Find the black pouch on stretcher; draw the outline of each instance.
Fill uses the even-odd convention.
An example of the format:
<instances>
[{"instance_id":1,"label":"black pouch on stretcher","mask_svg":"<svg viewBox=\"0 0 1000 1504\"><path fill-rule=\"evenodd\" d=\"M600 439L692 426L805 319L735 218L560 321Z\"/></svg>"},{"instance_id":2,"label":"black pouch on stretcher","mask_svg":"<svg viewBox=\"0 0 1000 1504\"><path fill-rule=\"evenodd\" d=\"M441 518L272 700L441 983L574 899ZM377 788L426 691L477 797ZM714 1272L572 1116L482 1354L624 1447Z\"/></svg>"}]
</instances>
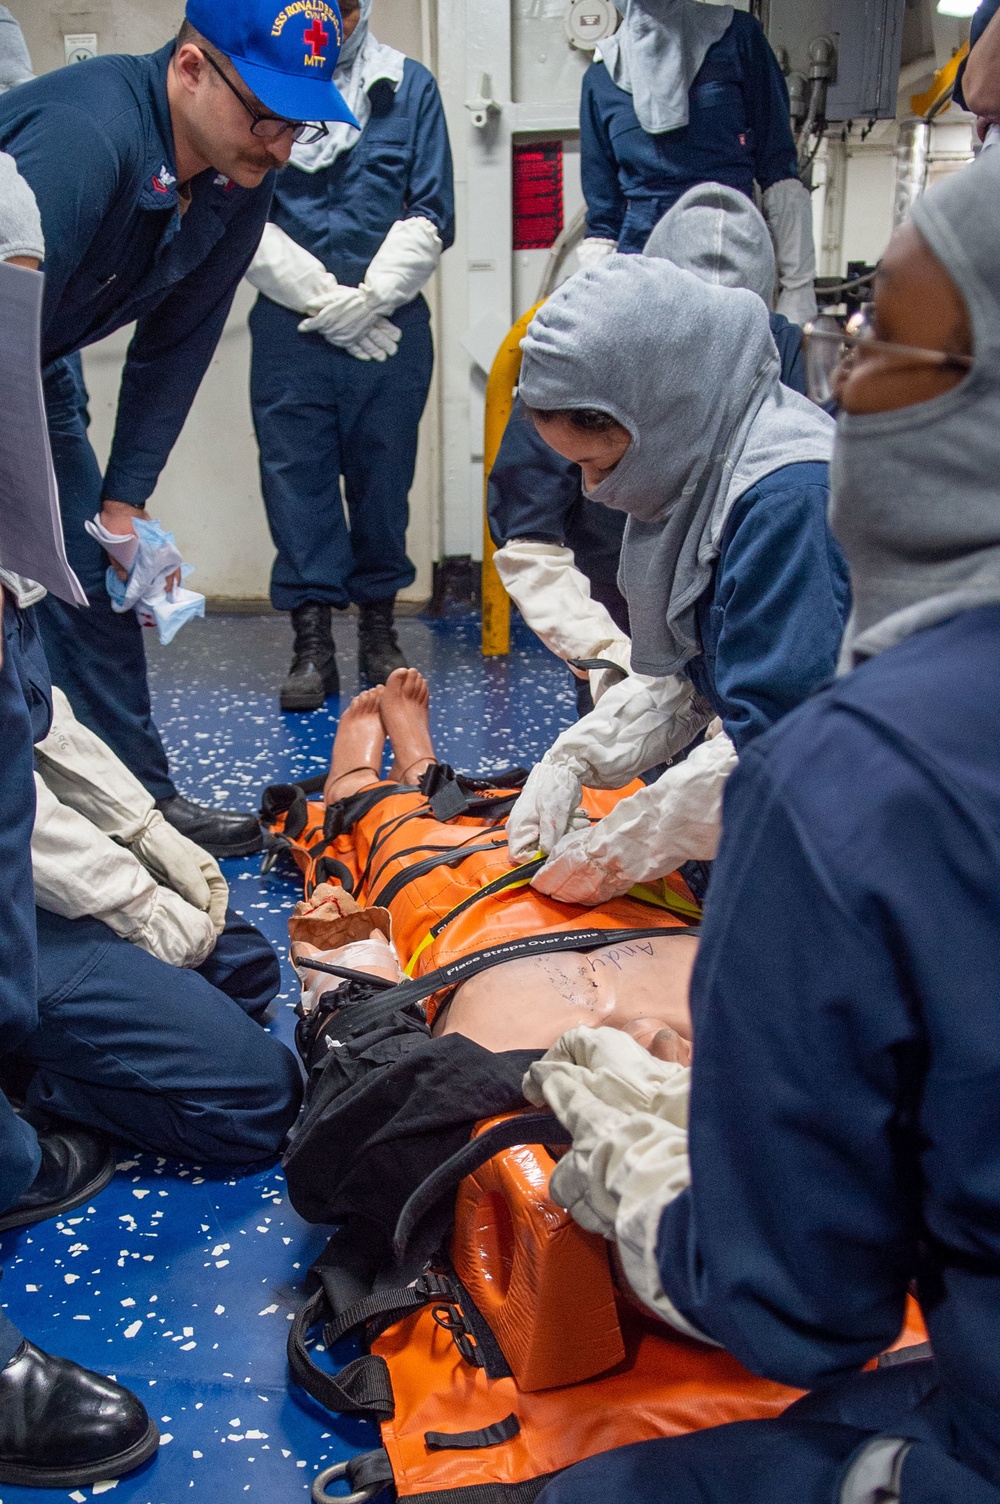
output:
<instances>
[{"instance_id":1,"label":"black pouch on stretcher","mask_svg":"<svg viewBox=\"0 0 1000 1504\"><path fill-rule=\"evenodd\" d=\"M547 1194L549 1175L568 1136L553 1116L530 1109L521 1092L522 1076L540 1051L493 1054L458 1034L433 1037L423 1020L419 1000L495 961L488 951L421 978L329 1010L309 1039L310 1095L284 1161L292 1203L307 1219L340 1224L310 1275L312 1294L289 1329L288 1353L292 1379L334 1413L368 1418L380 1426L381 1447L317 1476L313 1497L322 1504L335 1478L345 1478L359 1502L390 1486L410 1504L530 1504L549 1478L573 1463L612 1447L730 1421L777 1415L799 1392L751 1375L727 1354L687 1340L640 1309L616 1282L605 1240L581 1229ZM548 950L621 943L623 932L577 931L534 938ZM309 1337L321 1327L326 1353L348 1335L359 1339L364 1352L334 1373L314 1351Z\"/></svg>"}]
</instances>

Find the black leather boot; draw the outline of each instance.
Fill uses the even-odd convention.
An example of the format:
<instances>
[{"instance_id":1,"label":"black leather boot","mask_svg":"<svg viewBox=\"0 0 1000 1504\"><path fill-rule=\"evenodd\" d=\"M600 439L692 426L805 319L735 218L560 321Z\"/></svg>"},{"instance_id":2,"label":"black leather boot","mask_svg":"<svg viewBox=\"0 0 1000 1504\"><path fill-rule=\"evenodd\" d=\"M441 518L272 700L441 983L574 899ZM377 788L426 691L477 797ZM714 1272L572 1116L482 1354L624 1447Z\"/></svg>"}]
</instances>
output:
<instances>
[{"instance_id":1,"label":"black leather boot","mask_svg":"<svg viewBox=\"0 0 1000 1504\"><path fill-rule=\"evenodd\" d=\"M262 848L262 834L255 814L215 808L198 804L178 794L170 799L157 801L156 807L173 827L215 857L220 858L250 855Z\"/></svg>"},{"instance_id":2,"label":"black leather boot","mask_svg":"<svg viewBox=\"0 0 1000 1504\"><path fill-rule=\"evenodd\" d=\"M290 670L280 692L280 707L282 711L304 712L319 709L326 698L339 692L339 677L331 625L331 607L317 602L309 602L291 612L294 635L294 655Z\"/></svg>"},{"instance_id":3,"label":"black leather boot","mask_svg":"<svg viewBox=\"0 0 1000 1504\"><path fill-rule=\"evenodd\" d=\"M372 684L384 684L395 669L409 667L400 647L393 623L395 596L381 600L363 603L359 606L358 655L360 677Z\"/></svg>"},{"instance_id":4,"label":"black leather boot","mask_svg":"<svg viewBox=\"0 0 1000 1504\"><path fill-rule=\"evenodd\" d=\"M68 1123L37 1132L43 1159L34 1181L18 1202L0 1214L0 1233L64 1214L91 1199L109 1183L115 1171L115 1154L106 1139L84 1128Z\"/></svg>"},{"instance_id":5,"label":"black leather boot","mask_svg":"<svg viewBox=\"0 0 1000 1504\"><path fill-rule=\"evenodd\" d=\"M117 1478L144 1463L158 1449L158 1429L135 1394L111 1380L61 1358L51 1356L25 1341L0 1373L0 1483L33 1487L71 1489L102 1480Z\"/></svg>"}]
</instances>

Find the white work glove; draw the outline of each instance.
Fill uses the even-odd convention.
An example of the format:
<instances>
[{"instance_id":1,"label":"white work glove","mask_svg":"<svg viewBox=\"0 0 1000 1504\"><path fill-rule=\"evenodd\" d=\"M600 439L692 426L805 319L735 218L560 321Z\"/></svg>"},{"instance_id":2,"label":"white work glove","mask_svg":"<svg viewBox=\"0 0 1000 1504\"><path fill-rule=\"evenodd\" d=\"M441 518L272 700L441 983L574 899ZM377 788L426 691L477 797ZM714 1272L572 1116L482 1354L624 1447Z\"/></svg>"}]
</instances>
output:
<instances>
[{"instance_id":1,"label":"white work glove","mask_svg":"<svg viewBox=\"0 0 1000 1504\"><path fill-rule=\"evenodd\" d=\"M363 336L371 334L377 321L414 299L437 266L443 245L431 220L418 217L394 222L371 262L360 286L355 289L339 288L336 294L330 296L319 312L299 325L300 332L320 332L330 342L344 347L356 354L355 346L365 352L358 358L380 358L377 354L367 354L368 347L362 343ZM390 339L375 339L376 347L384 351L383 359L394 353L401 336L395 325L386 324L379 329L384 336L394 332L397 340L389 349Z\"/></svg>"},{"instance_id":2,"label":"white work glove","mask_svg":"<svg viewBox=\"0 0 1000 1504\"><path fill-rule=\"evenodd\" d=\"M599 237L587 237L576 246L576 253L580 269L589 269L598 265L617 250L617 244L615 240Z\"/></svg>"},{"instance_id":3,"label":"white work glove","mask_svg":"<svg viewBox=\"0 0 1000 1504\"><path fill-rule=\"evenodd\" d=\"M327 270L319 259L300 245L275 224L269 222L265 226L257 252L246 273L246 279L270 300L295 312L312 315L318 312L339 287L338 279Z\"/></svg>"},{"instance_id":4,"label":"white work glove","mask_svg":"<svg viewBox=\"0 0 1000 1504\"><path fill-rule=\"evenodd\" d=\"M383 361L396 351L401 332L379 316L369 297L356 288L342 287L335 275L327 271L321 261L272 223L267 223L258 250L246 274L247 280L271 300L293 311L307 316L299 326L301 333L321 333L330 343L344 348L358 359Z\"/></svg>"},{"instance_id":5,"label":"white work glove","mask_svg":"<svg viewBox=\"0 0 1000 1504\"><path fill-rule=\"evenodd\" d=\"M370 328L354 342L344 347L348 353L361 361L374 360L381 363L397 352L402 333L398 327L379 314L374 320Z\"/></svg>"},{"instance_id":6,"label":"white work glove","mask_svg":"<svg viewBox=\"0 0 1000 1504\"><path fill-rule=\"evenodd\" d=\"M371 329L378 312L371 304L361 288L346 287L338 285L315 314L301 321L298 326L299 333L319 333L332 345L346 348L354 344Z\"/></svg>"},{"instance_id":7,"label":"white work glove","mask_svg":"<svg viewBox=\"0 0 1000 1504\"><path fill-rule=\"evenodd\" d=\"M115 933L174 967L197 967L212 953L217 932L209 916L168 888L160 887L135 855L96 828L85 816L61 802L36 772L36 814L31 843L35 898L39 907L73 920L87 915L102 921Z\"/></svg>"},{"instance_id":8,"label":"white work glove","mask_svg":"<svg viewBox=\"0 0 1000 1504\"><path fill-rule=\"evenodd\" d=\"M688 860L711 860L716 856L721 835L722 800L725 784L738 760L730 738L722 734L700 745L682 762L668 769L657 781L624 799L606 816L594 824L567 834L552 848L549 859L532 880L532 886L559 901L593 906L626 893L637 883L648 883L665 876Z\"/></svg>"},{"instance_id":9,"label":"white work glove","mask_svg":"<svg viewBox=\"0 0 1000 1504\"><path fill-rule=\"evenodd\" d=\"M156 880L170 888L193 907L208 914L217 935L224 929L229 896L228 886L214 857L169 825L155 806L152 796L98 736L76 720L66 695L57 687L53 689L53 719L49 735L34 748L42 779L61 804L79 813L97 829L131 851Z\"/></svg>"},{"instance_id":10,"label":"white work glove","mask_svg":"<svg viewBox=\"0 0 1000 1504\"><path fill-rule=\"evenodd\" d=\"M580 1226L615 1243L629 1285L647 1307L686 1335L706 1341L664 1296L655 1252L662 1210L690 1185L687 1137L691 1068L658 1060L622 1030L579 1026L565 1033L528 1072L521 1087L526 1098L538 1107L547 1106L572 1135L572 1148L559 1160L549 1180L549 1197L568 1210Z\"/></svg>"},{"instance_id":11,"label":"white work glove","mask_svg":"<svg viewBox=\"0 0 1000 1504\"><path fill-rule=\"evenodd\" d=\"M504 586L530 628L550 650L565 661L570 659L607 658L628 672L631 650L631 640L619 629L605 607L591 597L589 580L576 566L571 548L527 539L514 539L496 551L492 558ZM611 670L598 670L589 674L595 706L605 690L620 679Z\"/></svg>"},{"instance_id":12,"label":"white work glove","mask_svg":"<svg viewBox=\"0 0 1000 1504\"><path fill-rule=\"evenodd\" d=\"M818 316L814 285L816 266L810 193L798 178L789 178L774 184L762 194L762 207L775 247L780 289L776 310L796 324L803 325Z\"/></svg>"},{"instance_id":13,"label":"white work glove","mask_svg":"<svg viewBox=\"0 0 1000 1504\"><path fill-rule=\"evenodd\" d=\"M688 678L678 675L655 679L633 676L605 691L599 707L562 733L531 773L507 823L509 854L514 863L527 861L542 851L548 854L570 829L580 829L584 821L575 819L584 785L607 789L621 788L638 774L667 760L688 745L710 720L712 710L698 698Z\"/></svg>"},{"instance_id":14,"label":"white work glove","mask_svg":"<svg viewBox=\"0 0 1000 1504\"><path fill-rule=\"evenodd\" d=\"M420 216L395 221L369 265L360 290L376 314L390 315L416 297L437 267L442 253L442 241L435 225L427 218Z\"/></svg>"}]
</instances>

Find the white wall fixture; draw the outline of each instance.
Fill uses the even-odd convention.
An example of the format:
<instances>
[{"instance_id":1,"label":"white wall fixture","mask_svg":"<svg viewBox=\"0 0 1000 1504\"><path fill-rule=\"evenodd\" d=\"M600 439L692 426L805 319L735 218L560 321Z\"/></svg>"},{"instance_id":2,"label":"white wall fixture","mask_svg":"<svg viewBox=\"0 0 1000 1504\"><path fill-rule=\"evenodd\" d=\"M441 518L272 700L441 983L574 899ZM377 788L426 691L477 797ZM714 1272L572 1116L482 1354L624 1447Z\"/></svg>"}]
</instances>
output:
<instances>
[{"instance_id":1,"label":"white wall fixture","mask_svg":"<svg viewBox=\"0 0 1000 1504\"><path fill-rule=\"evenodd\" d=\"M564 15L564 23L567 37L572 46L586 52L592 52L597 42L612 35L619 25L620 15L611 0L569 0Z\"/></svg>"},{"instance_id":2,"label":"white wall fixture","mask_svg":"<svg viewBox=\"0 0 1000 1504\"><path fill-rule=\"evenodd\" d=\"M94 33L75 33L64 35L64 42L65 62L69 64L85 61L97 56L98 52L98 36Z\"/></svg>"},{"instance_id":3,"label":"white wall fixture","mask_svg":"<svg viewBox=\"0 0 1000 1504\"><path fill-rule=\"evenodd\" d=\"M972 17L978 7L979 0L938 0L937 9L939 14L953 17L966 18Z\"/></svg>"},{"instance_id":4,"label":"white wall fixture","mask_svg":"<svg viewBox=\"0 0 1000 1504\"><path fill-rule=\"evenodd\" d=\"M482 130L488 127L491 117L500 113L502 107L492 96L493 88L491 74L484 72L479 75L478 93L472 98L466 100L466 107L471 113L473 126L477 129Z\"/></svg>"}]
</instances>

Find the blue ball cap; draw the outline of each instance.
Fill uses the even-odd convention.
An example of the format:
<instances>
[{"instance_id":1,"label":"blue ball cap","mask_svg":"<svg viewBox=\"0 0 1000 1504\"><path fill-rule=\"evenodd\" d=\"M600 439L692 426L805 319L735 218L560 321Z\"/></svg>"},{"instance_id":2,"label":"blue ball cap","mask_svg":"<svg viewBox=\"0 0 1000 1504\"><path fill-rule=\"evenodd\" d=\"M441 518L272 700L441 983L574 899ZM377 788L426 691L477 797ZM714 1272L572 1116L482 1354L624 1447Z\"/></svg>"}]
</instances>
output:
<instances>
[{"instance_id":1,"label":"blue ball cap","mask_svg":"<svg viewBox=\"0 0 1000 1504\"><path fill-rule=\"evenodd\" d=\"M268 110L287 119L299 121L339 121L358 124L331 79L343 44L343 23L336 0L187 0L186 19L209 41L230 59L242 79Z\"/></svg>"}]
</instances>

